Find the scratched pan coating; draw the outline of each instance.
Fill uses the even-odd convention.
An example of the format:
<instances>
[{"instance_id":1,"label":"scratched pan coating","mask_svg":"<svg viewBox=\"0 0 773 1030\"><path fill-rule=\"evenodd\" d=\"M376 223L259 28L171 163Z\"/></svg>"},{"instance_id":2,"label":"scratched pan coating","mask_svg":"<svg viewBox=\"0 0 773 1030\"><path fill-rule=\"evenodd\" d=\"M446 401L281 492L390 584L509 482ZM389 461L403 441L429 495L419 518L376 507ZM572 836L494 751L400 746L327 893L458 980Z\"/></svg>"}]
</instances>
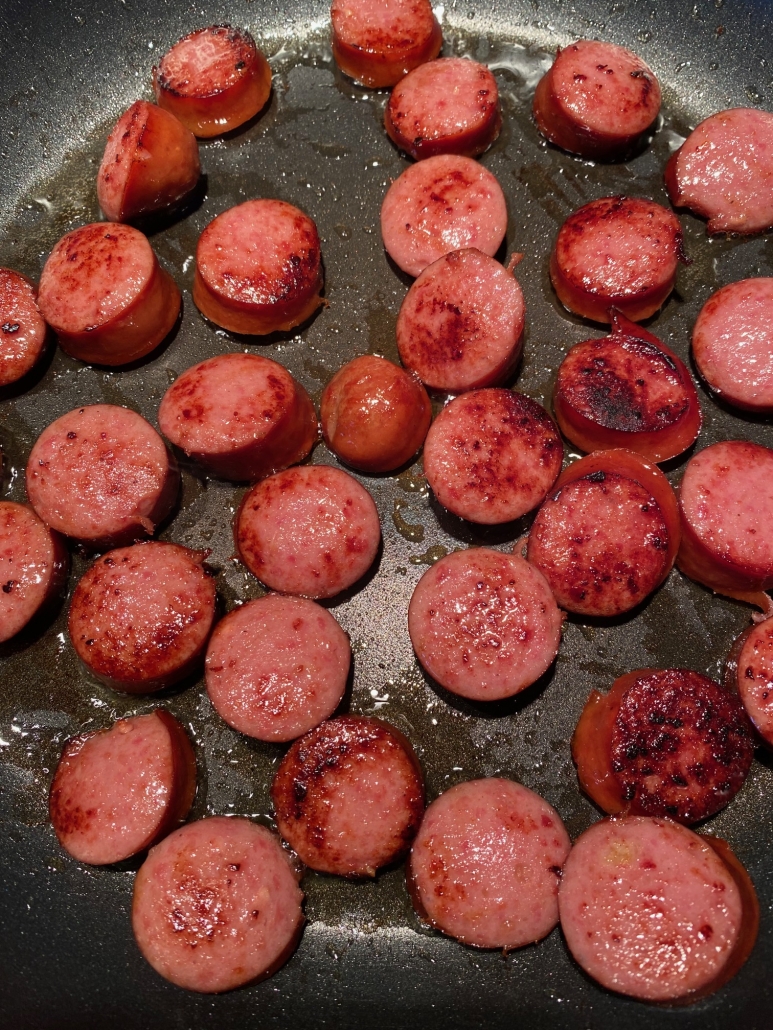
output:
<instances>
[{"instance_id":1,"label":"scratched pan coating","mask_svg":"<svg viewBox=\"0 0 773 1030\"><path fill-rule=\"evenodd\" d=\"M89 368L57 352L27 392L0 398L0 437L5 457L2 497L23 500L23 463L43 426L80 403L128 404L155 424L160 397L179 372L205 357L234 349L266 354L288 366L315 398L341 363L370 351L397 360L393 328L408 282L384 256L377 217L386 186L406 165L380 126L387 94L353 87L330 60L326 5L308 0L215 4L205 9L181 2L114 0L101 5L5 0L0 19L4 74L0 97L0 262L38 278L46 255L62 233L97 217L94 180L107 132L119 113L136 97L148 97L151 64L172 42L193 28L227 20L250 29L269 57L275 74L273 97L265 115L225 139L200 143L207 195L184 220L151 226L152 245L183 291L183 317L170 343L148 361L126 372ZM761 937L749 962L728 987L690 1008L660 1010L608 994L590 982L570 960L558 929L539 945L505 955L468 949L421 926L411 909L401 868L385 871L373 883L349 883L310 873L305 878L307 926L297 954L276 976L261 984L217 998L192 995L163 982L142 960L131 936L129 914L136 860L102 870L80 866L61 851L46 818L46 792L65 738L162 703L190 729L201 773L193 815L245 814L271 825L269 783L284 748L241 738L214 715L200 680L152 699L118 695L88 679L66 638L66 603L53 620L4 647L0 658L0 882L2 886L0 1025L14 1028L151 1027L413 1027L617 1028L761 1028L770 1026L773 949L773 780L770 760L760 753L742 793L705 828L726 838L746 864L761 896ZM547 254L560 222L573 210L594 197L623 192L666 202L660 173L670 152L699 119L724 106L772 106L773 66L767 65L773 7L734 0L565 4L557 0L467 2L440 10L447 54L467 54L492 65L505 108L502 136L481 161L500 178L510 211L505 254L518 250L529 325L517 388L548 404L556 367L572 344L601 333L560 309L548 285ZM712 597L676 572L642 610L611 625L569 619L556 668L522 698L485 708L453 698L427 681L415 664L407 634L406 609L415 582L437 556L475 543L509 549L526 525L477 529L439 511L426 492L419 462L395 477L359 477L378 503L385 541L377 570L358 591L329 605L351 637L355 659L349 710L383 716L411 737L425 769L430 797L467 778L500 773L538 791L559 810L573 838L599 817L577 788L568 740L591 687L605 688L621 673L640 666L688 666L717 678L732 640L750 621L747 607ZM303 329L261 342L220 332L200 318L191 300L193 250L200 230L223 209L255 196L279 197L300 206L316 220L323 243L328 306ZM656 70L664 87L665 121L652 146L629 164L598 167L544 145L529 118L532 91L554 48L584 35L633 46ZM707 240L702 221L681 216L692 265L680 269L676 293L650 327L686 360L690 329L703 302L717 286L748 276L773 274L772 237ZM234 560L230 524L243 489L199 478L186 466L181 508L160 536L208 551L225 610L262 591ZM698 447L733 436L773 445L770 421L728 413L701 392L705 421ZM88 563L76 554L70 591ZM321 444L312 461L336 463ZM685 458L667 471L678 482Z\"/></svg>"}]
</instances>

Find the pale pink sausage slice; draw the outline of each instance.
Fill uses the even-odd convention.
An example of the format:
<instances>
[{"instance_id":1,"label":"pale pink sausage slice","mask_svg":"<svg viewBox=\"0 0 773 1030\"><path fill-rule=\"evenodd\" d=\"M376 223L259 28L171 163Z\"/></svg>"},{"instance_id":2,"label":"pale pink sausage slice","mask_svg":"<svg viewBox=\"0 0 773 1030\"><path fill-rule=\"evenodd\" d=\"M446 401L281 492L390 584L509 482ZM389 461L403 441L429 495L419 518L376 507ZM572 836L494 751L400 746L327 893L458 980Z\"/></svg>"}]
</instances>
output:
<instances>
[{"instance_id":1,"label":"pale pink sausage slice","mask_svg":"<svg viewBox=\"0 0 773 1030\"><path fill-rule=\"evenodd\" d=\"M331 716L343 698L351 662L351 651L347 635L328 611L310 600L271 594L233 610L219 622L211 638L206 657L206 688L215 709L228 724L240 732L261 740L286 741L297 738Z\"/></svg>"},{"instance_id":2,"label":"pale pink sausage slice","mask_svg":"<svg viewBox=\"0 0 773 1030\"><path fill-rule=\"evenodd\" d=\"M121 861L143 851L176 827L187 815L193 800L196 784L196 765L193 750L183 727L167 711L159 710L150 714L119 720L112 727L72 738L66 745L54 776L49 799L49 812L52 824L62 847L78 861L100 866Z\"/></svg>"},{"instance_id":3,"label":"pale pink sausage slice","mask_svg":"<svg viewBox=\"0 0 773 1030\"><path fill-rule=\"evenodd\" d=\"M708 233L731 233L752 234L773 226L773 114L758 109L736 108L715 113L699 124L670 159L665 172L666 185L672 202L676 207L685 207L708 219L707 229Z\"/></svg>"},{"instance_id":4,"label":"pale pink sausage slice","mask_svg":"<svg viewBox=\"0 0 773 1030\"><path fill-rule=\"evenodd\" d=\"M482 548L473 548L444 556L422 576L412 596L408 613L408 626L413 647L422 666L439 683L453 693L478 701L497 700L515 695L535 682L550 666L558 653L563 619L544 576L520 556Z\"/></svg>"},{"instance_id":5,"label":"pale pink sausage slice","mask_svg":"<svg viewBox=\"0 0 773 1030\"><path fill-rule=\"evenodd\" d=\"M32 448L26 470L27 494L38 515L52 528L96 550L117 546L153 534L157 526L169 513L176 502L179 490L179 474L177 466L158 433L137 412L114 405L94 405L74 410L60 417L45 429Z\"/></svg>"},{"instance_id":6,"label":"pale pink sausage slice","mask_svg":"<svg viewBox=\"0 0 773 1030\"><path fill-rule=\"evenodd\" d=\"M463 782L446 791L428 807L412 848L407 874L409 888L416 911L438 929L470 946L511 950L544 938L558 924L558 888L561 869L571 848L569 838L558 813L537 794L515 782L500 777Z\"/></svg>"},{"instance_id":7,"label":"pale pink sausage slice","mask_svg":"<svg viewBox=\"0 0 773 1030\"><path fill-rule=\"evenodd\" d=\"M493 258L505 236L507 224L507 210L503 192L494 175L471 158L453 155L439 155L410 166L390 186L381 207L381 229L384 246L389 255L402 270L412 276L417 276L430 264L449 252L466 248L474 248Z\"/></svg>"},{"instance_id":8,"label":"pale pink sausage slice","mask_svg":"<svg viewBox=\"0 0 773 1030\"><path fill-rule=\"evenodd\" d=\"M333 0L330 13L331 19L333 55L338 66L348 76L369 87L393 86L408 72L419 65L436 57L442 45L441 29L427 0Z\"/></svg>"},{"instance_id":9,"label":"pale pink sausage slice","mask_svg":"<svg viewBox=\"0 0 773 1030\"><path fill-rule=\"evenodd\" d=\"M10 639L19 632L63 590L70 566L69 557L61 537L42 522L28 506L2 500L0 504L0 642Z\"/></svg>"},{"instance_id":10,"label":"pale pink sausage slice","mask_svg":"<svg viewBox=\"0 0 773 1030\"><path fill-rule=\"evenodd\" d=\"M410 742L398 730L381 720L362 716L342 716L323 723L293 744L278 768L271 790L279 832L306 865L316 870L351 877L373 877L378 869L399 859L408 850L424 813L424 790L421 770Z\"/></svg>"},{"instance_id":11,"label":"pale pink sausage slice","mask_svg":"<svg viewBox=\"0 0 773 1030\"><path fill-rule=\"evenodd\" d=\"M700 373L714 392L730 405L746 410L768 413L773 411L773 278L744 279L726 286L714 293L703 306L693 329L692 348L694 359Z\"/></svg>"},{"instance_id":12,"label":"pale pink sausage slice","mask_svg":"<svg viewBox=\"0 0 773 1030\"><path fill-rule=\"evenodd\" d=\"M47 335L47 327L37 304L37 287L25 276L8 268L0 268L0 387L15 383L33 369L45 350Z\"/></svg>"},{"instance_id":13,"label":"pale pink sausage slice","mask_svg":"<svg viewBox=\"0 0 773 1030\"><path fill-rule=\"evenodd\" d=\"M525 314L522 289L512 273L513 262L507 268L477 249L463 249L449 253L430 264L413 283L402 304L397 320L397 343L401 361L431 389L455 393L501 384L514 372L521 355Z\"/></svg>"},{"instance_id":14,"label":"pale pink sausage slice","mask_svg":"<svg viewBox=\"0 0 773 1030\"><path fill-rule=\"evenodd\" d=\"M153 849L136 876L132 909L132 926L141 954L160 975L180 987L204 993L220 993L271 975L289 958L298 942L304 920L298 872L273 832L244 818L216 816L182 826Z\"/></svg>"},{"instance_id":15,"label":"pale pink sausage slice","mask_svg":"<svg viewBox=\"0 0 773 1030\"><path fill-rule=\"evenodd\" d=\"M159 426L166 437L211 474L236 481L253 481L302 460L309 452L317 437L317 422L313 405L306 391L283 366L270 359L254 354L232 353L210 358L184 371L164 394L158 413Z\"/></svg>"},{"instance_id":16,"label":"pale pink sausage slice","mask_svg":"<svg viewBox=\"0 0 773 1030\"><path fill-rule=\"evenodd\" d=\"M773 623L769 618L743 632L733 645L728 660L725 676L725 684L729 689L738 693L745 709L755 728L767 745L773 749Z\"/></svg>"},{"instance_id":17,"label":"pale pink sausage slice","mask_svg":"<svg viewBox=\"0 0 773 1030\"><path fill-rule=\"evenodd\" d=\"M257 483L244 497L235 524L236 545L240 556L250 571L270 588L281 592L314 598L331 597L354 585L371 567L378 551L381 534L377 509L369 493L349 474L328 466L305 466L286 470Z\"/></svg>"},{"instance_id":18,"label":"pale pink sausage slice","mask_svg":"<svg viewBox=\"0 0 773 1030\"><path fill-rule=\"evenodd\" d=\"M557 428L550 416L538 403L523 395L506 389L486 389L463 394L446 405L429 430L424 446L424 471L429 484L440 504L459 517L481 524L498 524L521 517L541 503L560 474L564 448Z\"/></svg>"}]
</instances>

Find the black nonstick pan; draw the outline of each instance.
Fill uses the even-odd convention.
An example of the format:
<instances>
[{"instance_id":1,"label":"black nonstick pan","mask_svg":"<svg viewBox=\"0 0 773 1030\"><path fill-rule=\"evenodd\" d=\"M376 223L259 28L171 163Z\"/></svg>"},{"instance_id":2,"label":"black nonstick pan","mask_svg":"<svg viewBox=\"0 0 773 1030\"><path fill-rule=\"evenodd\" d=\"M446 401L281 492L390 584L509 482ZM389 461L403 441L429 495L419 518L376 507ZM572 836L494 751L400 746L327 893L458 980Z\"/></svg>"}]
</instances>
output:
<instances>
[{"instance_id":1,"label":"black nonstick pan","mask_svg":"<svg viewBox=\"0 0 773 1030\"><path fill-rule=\"evenodd\" d=\"M3 74L0 96L0 263L37 278L53 243L68 229L97 219L95 175L109 127L134 98L148 97L151 65L172 42L195 27L227 21L251 30L275 72L273 98L263 116L224 139L201 143L203 194L183 218L146 227L161 261L184 292L183 318L165 347L141 365L121 372L91 368L55 351L31 385L0 397L3 498L24 500L23 469L33 441L48 422L82 403L128 404L155 424L159 400L176 374L205 357L242 348L271 356L289 367L315 397L344 361L370 351L397 360L393 327L408 281L388 262L380 241L378 211L387 185L408 164L387 139L381 124L387 93L361 89L340 75L330 56L326 5L315 0L244 0L206 5L158 0L105 0L101 3L3 0L0 10ZM314 874L305 876L307 925L298 952L272 979L218 998L192 995L161 980L141 958L131 935L129 914L136 861L99 870L79 865L62 852L47 821L48 786L64 742L71 735L162 704L186 724L196 745L200 779L193 815L244 814L271 825L268 785L284 749L241 738L214 715L200 680L151 699L119 695L93 682L79 665L66 636L67 603L0 651L0 1026L9 1030L255 1028L513 1028L764 1030L773 1024L773 780L770 757L760 750L740 796L704 827L729 841L755 881L763 912L759 941L746 967L718 993L687 1008L654 1008L604 992L579 972L556 929L544 942L507 955L474 951L424 928L412 912L401 867L385 871L374 882L352 883ZM571 344L600 333L560 308L550 288L546 258L559 225L570 212L592 198L622 192L667 203L661 177L667 158L694 124L713 111L732 106L773 107L773 5L755 0L588 0L572 4L558 0L456 0L438 8L447 54L471 55L494 69L503 101L503 135L481 161L500 179L510 209L506 251L526 254L517 272L526 296L528 329L518 389L548 406L556 368ZM456 700L424 678L413 658L406 626L407 603L420 574L441 554L476 543L508 549L526 527L523 523L485 530L444 514L428 494L419 463L395 477L359 477L378 502L385 537L379 567L362 588L330 606L352 639L355 667L348 709L387 718L411 738L425 769L430 798L463 779L496 774L510 776L542 794L559 810L573 838L600 816L577 787L568 741L588 692L643 666L687 666L718 678L733 639L750 621L750 608L720 599L675 572L641 610L612 624L569 618L556 667L523 697L486 707ZM231 336L202 320L190 297L198 233L216 214L246 198L282 197L313 216L322 236L328 306L303 330L259 341ZM580 37L603 38L635 48L655 69L665 90L663 124L650 147L628 164L598 165L561 153L542 142L529 116L534 86L556 47ZM701 220L681 215L691 265L680 270L677 291L649 327L686 360L694 317L713 289L739 278L773 274L772 236L708 240ZM182 505L161 536L209 552L224 610L262 591L234 560L230 524L243 490L184 469ZM773 447L770 421L730 413L701 391L705 423L697 448L723 438L752 439ZM89 563L76 553L70 590ZM321 444L311 460L336 463ZM685 457L666 470L677 483Z\"/></svg>"}]
</instances>

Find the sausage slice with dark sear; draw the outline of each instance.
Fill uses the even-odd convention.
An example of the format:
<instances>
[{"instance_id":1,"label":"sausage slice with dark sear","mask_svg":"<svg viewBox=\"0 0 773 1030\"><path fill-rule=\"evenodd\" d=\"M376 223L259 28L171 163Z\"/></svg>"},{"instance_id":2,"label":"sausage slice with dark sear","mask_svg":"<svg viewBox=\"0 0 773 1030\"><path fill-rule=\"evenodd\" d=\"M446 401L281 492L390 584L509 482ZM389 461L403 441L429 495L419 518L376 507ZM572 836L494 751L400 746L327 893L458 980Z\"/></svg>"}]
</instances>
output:
<instances>
[{"instance_id":1,"label":"sausage slice with dark sear","mask_svg":"<svg viewBox=\"0 0 773 1030\"><path fill-rule=\"evenodd\" d=\"M0 501L0 642L4 642L17 634L39 613L63 592L70 566L69 556L62 537L43 522L29 506L7 501Z\"/></svg>"},{"instance_id":2,"label":"sausage slice with dark sear","mask_svg":"<svg viewBox=\"0 0 773 1030\"><path fill-rule=\"evenodd\" d=\"M0 387L7 386L20 380L34 368L46 349L48 328L37 304L38 290L34 283L22 274L7 268L0 268Z\"/></svg>"},{"instance_id":3,"label":"sausage slice with dark sear","mask_svg":"<svg viewBox=\"0 0 773 1030\"><path fill-rule=\"evenodd\" d=\"M737 693L752 723L765 744L773 749L773 622L767 619L747 628L734 642L727 660L724 682L727 688Z\"/></svg>"},{"instance_id":4,"label":"sausage slice with dark sear","mask_svg":"<svg viewBox=\"0 0 773 1030\"><path fill-rule=\"evenodd\" d=\"M332 48L335 61L344 74L368 87L394 86L411 70L437 56L442 45L442 33L428 0L333 0L330 13L332 32Z\"/></svg>"}]
</instances>

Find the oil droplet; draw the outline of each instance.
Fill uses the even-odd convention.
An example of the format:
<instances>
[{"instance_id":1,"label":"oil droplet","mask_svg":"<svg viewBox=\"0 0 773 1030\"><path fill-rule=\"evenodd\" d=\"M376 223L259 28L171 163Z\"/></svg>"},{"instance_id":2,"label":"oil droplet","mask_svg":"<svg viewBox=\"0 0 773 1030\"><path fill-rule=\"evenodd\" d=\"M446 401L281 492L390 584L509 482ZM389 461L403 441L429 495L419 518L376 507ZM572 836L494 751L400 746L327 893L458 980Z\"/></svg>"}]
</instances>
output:
<instances>
[{"instance_id":1,"label":"oil droplet","mask_svg":"<svg viewBox=\"0 0 773 1030\"><path fill-rule=\"evenodd\" d=\"M394 501L392 517L393 522L398 532L407 540L411 542L423 542L425 531L423 525L409 523L402 517L401 510L406 504L397 497Z\"/></svg>"},{"instance_id":2,"label":"oil droplet","mask_svg":"<svg viewBox=\"0 0 773 1030\"><path fill-rule=\"evenodd\" d=\"M425 564L431 566L448 554L448 550L442 545L435 545L427 549L422 555L413 555L409 557L409 563L414 565Z\"/></svg>"}]
</instances>

